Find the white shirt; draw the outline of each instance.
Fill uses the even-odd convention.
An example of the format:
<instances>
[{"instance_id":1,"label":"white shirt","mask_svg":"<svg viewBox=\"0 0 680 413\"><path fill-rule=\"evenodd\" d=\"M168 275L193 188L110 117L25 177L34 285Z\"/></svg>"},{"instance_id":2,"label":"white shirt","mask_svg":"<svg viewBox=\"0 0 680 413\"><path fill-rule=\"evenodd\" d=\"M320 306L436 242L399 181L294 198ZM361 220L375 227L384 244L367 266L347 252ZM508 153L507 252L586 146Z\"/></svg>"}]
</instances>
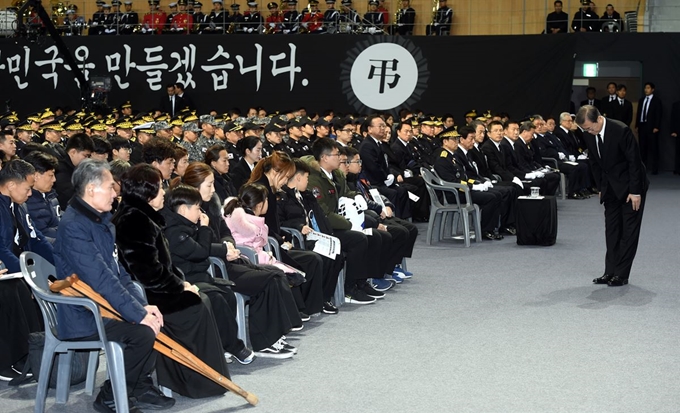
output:
<instances>
[{"instance_id":1,"label":"white shirt","mask_svg":"<svg viewBox=\"0 0 680 413\"><path fill-rule=\"evenodd\" d=\"M327 176L329 180L333 182L333 178L332 174L327 171L323 168L320 167L321 171Z\"/></svg>"},{"instance_id":2,"label":"white shirt","mask_svg":"<svg viewBox=\"0 0 680 413\"><path fill-rule=\"evenodd\" d=\"M504 137L511 145L514 150L514 141L513 141L509 138L504 136Z\"/></svg>"}]
</instances>

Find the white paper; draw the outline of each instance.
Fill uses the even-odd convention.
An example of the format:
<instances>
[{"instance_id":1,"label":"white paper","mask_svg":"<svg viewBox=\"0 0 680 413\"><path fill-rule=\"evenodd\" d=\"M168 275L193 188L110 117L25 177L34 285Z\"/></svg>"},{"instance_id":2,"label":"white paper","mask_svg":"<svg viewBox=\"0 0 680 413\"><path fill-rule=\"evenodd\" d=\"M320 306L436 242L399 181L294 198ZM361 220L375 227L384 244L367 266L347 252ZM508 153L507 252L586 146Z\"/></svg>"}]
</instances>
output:
<instances>
[{"instance_id":1,"label":"white paper","mask_svg":"<svg viewBox=\"0 0 680 413\"><path fill-rule=\"evenodd\" d=\"M313 250L314 252L332 259L335 259L337 255L341 254L341 243L339 239L333 236L322 233L315 231L313 231L306 235L306 239L312 241L316 241Z\"/></svg>"},{"instance_id":2,"label":"white paper","mask_svg":"<svg viewBox=\"0 0 680 413\"><path fill-rule=\"evenodd\" d=\"M420 198L416 195L409 191L408 190L408 195L410 200L414 202L418 202Z\"/></svg>"},{"instance_id":3,"label":"white paper","mask_svg":"<svg viewBox=\"0 0 680 413\"><path fill-rule=\"evenodd\" d=\"M577 162L569 161L562 161L566 164L573 165L573 166L577 166L578 164Z\"/></svg>"},{"instance_id":4,"label":"white paper","mask_svg":"<svg viewBox=\"0 0 680 413\"><path fill-rule=\"evenodd\" d=\"M378 190L374 188L368 190L374 202L378 203L382 208L386 207L382 199L382 197Z\"/></svg>"},{"instance_id":5,"label":"white paper","mask_svg":"<svg viewBox=\"0 0 680 413\"><path fill-rule=\"evenodd\" d=\"M13 279L23 278L23 274L21 272L18 272L14 273L8 273L0 275L0 281L4 280L8 280Z\"/></svg>"},{"instance_id":6,"label":"white paper","mask_svg":"<svg viewBox=\"0 0 680 413\"><path fill-rule=\"evenodd\" d=\"M544 199L544 196L539 196L535 197L529 196L523 195L525 196L518 196L518 199L524 199L535 200L539 200Z\"/></svg>"}]
</instances>

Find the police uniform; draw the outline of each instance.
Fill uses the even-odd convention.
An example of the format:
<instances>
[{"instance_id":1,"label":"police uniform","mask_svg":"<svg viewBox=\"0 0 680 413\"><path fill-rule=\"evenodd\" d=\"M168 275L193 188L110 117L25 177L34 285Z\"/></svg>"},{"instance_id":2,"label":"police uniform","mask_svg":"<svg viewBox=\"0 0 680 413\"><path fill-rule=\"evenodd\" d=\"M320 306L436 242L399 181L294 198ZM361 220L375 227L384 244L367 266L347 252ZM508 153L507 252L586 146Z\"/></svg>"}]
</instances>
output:
<instances>
[{"instance_id":1,"label":"police uniform","mask_svg":"<svg viewBox=\"0 0 680 413\"><path fill-rule=\"evenodd\" d=\"M427 25L426 30L426 35L439 35L437 36L449 35L452 21L453 14L453 10L447 6L443 6L438 8L434 19L433 24ZM440 0L441 4L442 0Z\"/></svg>"},{"instance_id":2,"label":"police uniform","mask_svg":"<svg viewBox=\"0 0 680 413\"><path fill-rule=\"evenodd\" d=\"M352 8L352 4L351 0L342 0L341 4L343 8L339 15L339 32L344 33L353 33L361 27L359 14Z\"/></svg>"},{"instance_id":3,"label":"police uniform","mask_svg":"<svg viewBox=\"0 0 680 413\"><path fill-rule=\"evenodd\" d=\"M283 14L283 34L293 34L298 33L300 26L300 22L301 16L299 12L295 9L291 10L286 10ZM287 2L287 6L292 5L296 7L297 5L297 0L290 0Z\"/></svg>"},{"instance_id":4,"label":"police uniform","mask_svg":"<svg viewBox=\"0 0 680 413\"><path fill-rule=\"evenodd\" d=\"M137 13L133 11L129 11L131 12L126 12L122 13L120 21L121 25L120 34L132 34L135 28L139 23L139 17ZM128 0L124 2L124 5L132 5L132 1Z\"/></svg>"},{"instance_id":5,"label":"police uniform","mask_svg":"<svg viewBox=\"0 0 680 413\"><path fill-rule=\"evenodd\" d=\"M336 33L338 29L338 23L340 16L340 12L333 7L326 10L323 15L323 22L325 30L329 33L332 34ZM325 2L328 7L335 4L336 0L326 0Z\"/></svg>"},{"instance_id":6,"label":"police uniform","mask_svg":"<svg viewBox=\"0 0 680 413\"><path fill-rule=\"evenodd\" d=\"M381 12L377 10L365 13L364 18L364 22L368 27L369 33L373 34L382 33L383 25L384 25L383 16ZM369 6L378 6L379 2L376 0L369 0Z\"/></svg>"}]
</instances>

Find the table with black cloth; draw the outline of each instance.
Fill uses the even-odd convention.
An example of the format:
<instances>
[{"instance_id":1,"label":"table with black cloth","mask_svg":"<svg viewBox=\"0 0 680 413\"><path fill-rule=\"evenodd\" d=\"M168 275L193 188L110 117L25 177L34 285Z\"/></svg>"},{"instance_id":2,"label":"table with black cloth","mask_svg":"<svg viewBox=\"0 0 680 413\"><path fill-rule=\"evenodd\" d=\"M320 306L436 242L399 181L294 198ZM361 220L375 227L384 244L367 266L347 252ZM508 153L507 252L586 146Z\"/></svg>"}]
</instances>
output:
<instances>
[{"instance_id":1,"label":"table with black cloth","mask_svg":"<svg viewBox=\"0 0 680 413\"><path fill-rule=\"evenodd\" d=\"M549 246L555 244L557 233L557 204L555 196L543 196L538 198L525 197L521 197L516 200L516 218L517 240L517 245L538 245Z\"/></svg>"}]
</instances>

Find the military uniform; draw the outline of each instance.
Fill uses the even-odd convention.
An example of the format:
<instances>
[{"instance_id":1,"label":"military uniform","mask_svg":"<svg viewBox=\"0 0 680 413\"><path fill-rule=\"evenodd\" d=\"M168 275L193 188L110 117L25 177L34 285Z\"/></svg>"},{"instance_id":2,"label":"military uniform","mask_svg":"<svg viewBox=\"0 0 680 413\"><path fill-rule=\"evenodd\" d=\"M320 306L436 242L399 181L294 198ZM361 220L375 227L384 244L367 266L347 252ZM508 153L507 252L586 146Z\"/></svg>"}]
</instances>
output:
<instances>
[{"instance_id":1,"label":"military uniform","mask_svg":"<svg viewBox=\"0 0 680 413\"><path fill-rule=\"evenodd\" d=\"M329 8L324 12L323 17L323 23L325 31L331 34L337 33L338 28L338 24L340 16L340 12L334 8ZM326 0L327 7L335 4L335 0Z\"/></svg>"},{"instance_id":2,"label":"military uniform","mask_svg":"<svg viewBox=\"0 0 680 413\"><path fill-rule=\"evenodd\" d=\"M93 14L92 20L88 31L88 35L101 35L104 29L105 18L106 18L105 14L102 9L102 11L98 11ZM103 0L98 0L96 3L97 7L101 7L105 4Z\"/></svg>"},{"instance_id":3,"label":"military uniform","mask_svg":"<svg viewBox=\"0 0 680 413\"><path fill-rule=\"evenodd\" d=\"M286 10L283 14L283 34L293 34L298 33L300 26L301 15L297 10L293 9L294 10ZM289 5L297 6L297 0L291 0L287 2L288 7Z\"/></svg>"},{"instance_id":4,"label":"military uniform","mask_svg":"<svg viewBox=\"0 0 680 413\"><path fill-rule=\"evenodd\" d=\"M142 32L144 34L152 34L155 30L155 32L160 35L167 21L167 17L166 13L160 10L156 10L158 11L146 13L143 17L142 24L143 25ZM160 0L149 0L148 2L150 6L158 6Z\"/></svg>"},{"instance_id":5,"label":"military uniform","mask_svg":"<svg viewBox=\"0 0 680 413\"><path fill-rule=\"evenodd\" d=\"M410 7L404 9L398 9L396 21L393 27L393 34L406 35L413 35L413 31L415 26L415 19L416 13L414 9Z\"/></svg>"},{"instance_id":6,"label":"military uniform","mask_svg":"<svg viewBox=\"0 0 680 413\"><path fill-rule=\"evenodd\" d=\"M139 17L137 13L132 11L128 12L122 13L120 22L121 26L120 33L123 34L132 34L134 30L139 23ZM124 2L125 6L133 4L130 0Z\"/></svg>"},{"instance_id":7,"label":"military uniform","mask_svg":"<svg viewBox=\"0 0 680 413\"><path fill-rule=\"evenodd\" d=\"M270 34L274 34L282 32L283 28L283 15L278 12L278 4L274 2L270 2L267 6L269 11L270 11L270 15L266 18L265 23L265 33Z\"/></svg>"},{"instance_id":8,"label":"military uniform","mask_svg":"<svg viewBox=\"0 0 680 413\"><path fill-rule=\"evenodd\" d=\"M426 33L429 37L429 35L435 35L442 36L449 35L452 21L453 14L453 10L446 6L443 6L438 9L435 15L433 24L428 25L426 29Z\"/></svg>"},{"instance_id":9,"label":"military uniform","mask_svg":"<svg viewBox=\"0 0 680 413\"><path fill-rule=\"evenodd\" d=\"M264 20L260 12L256 9L259 3L255 2L249 2L248 5L251 9L251 10L245 12L243 18L243 31L246 33L259 33L259 32Z\"/></svg>"},{"instance_id":10,"label":"military uniform","mask_svg":"<svg viewBox=\"0 0 680 413\"><path fill-rule=\"evenodd\" d=\"M301 26L305 30L310 33L321 33L325 31L323 27L324 15L318 9L310 11L306 8L302 11ZM318 6L318 0L309 0L310 9L312 5L313 6Z\"/></svg>"},{"instance_id":11,"label":"military uniform","mask_svg":"<svg viewBox=\"0 0 680 413\"><path fill-rule=\"evenodd\" d=\"M214 9L209 15L207 21L207 26L203 33L223 34L226 30L228 22L228 12L223 10L216 11ZM218 3L222 4L222 0L213 0L213 4Z\"/></svg>"}]
</instances>

